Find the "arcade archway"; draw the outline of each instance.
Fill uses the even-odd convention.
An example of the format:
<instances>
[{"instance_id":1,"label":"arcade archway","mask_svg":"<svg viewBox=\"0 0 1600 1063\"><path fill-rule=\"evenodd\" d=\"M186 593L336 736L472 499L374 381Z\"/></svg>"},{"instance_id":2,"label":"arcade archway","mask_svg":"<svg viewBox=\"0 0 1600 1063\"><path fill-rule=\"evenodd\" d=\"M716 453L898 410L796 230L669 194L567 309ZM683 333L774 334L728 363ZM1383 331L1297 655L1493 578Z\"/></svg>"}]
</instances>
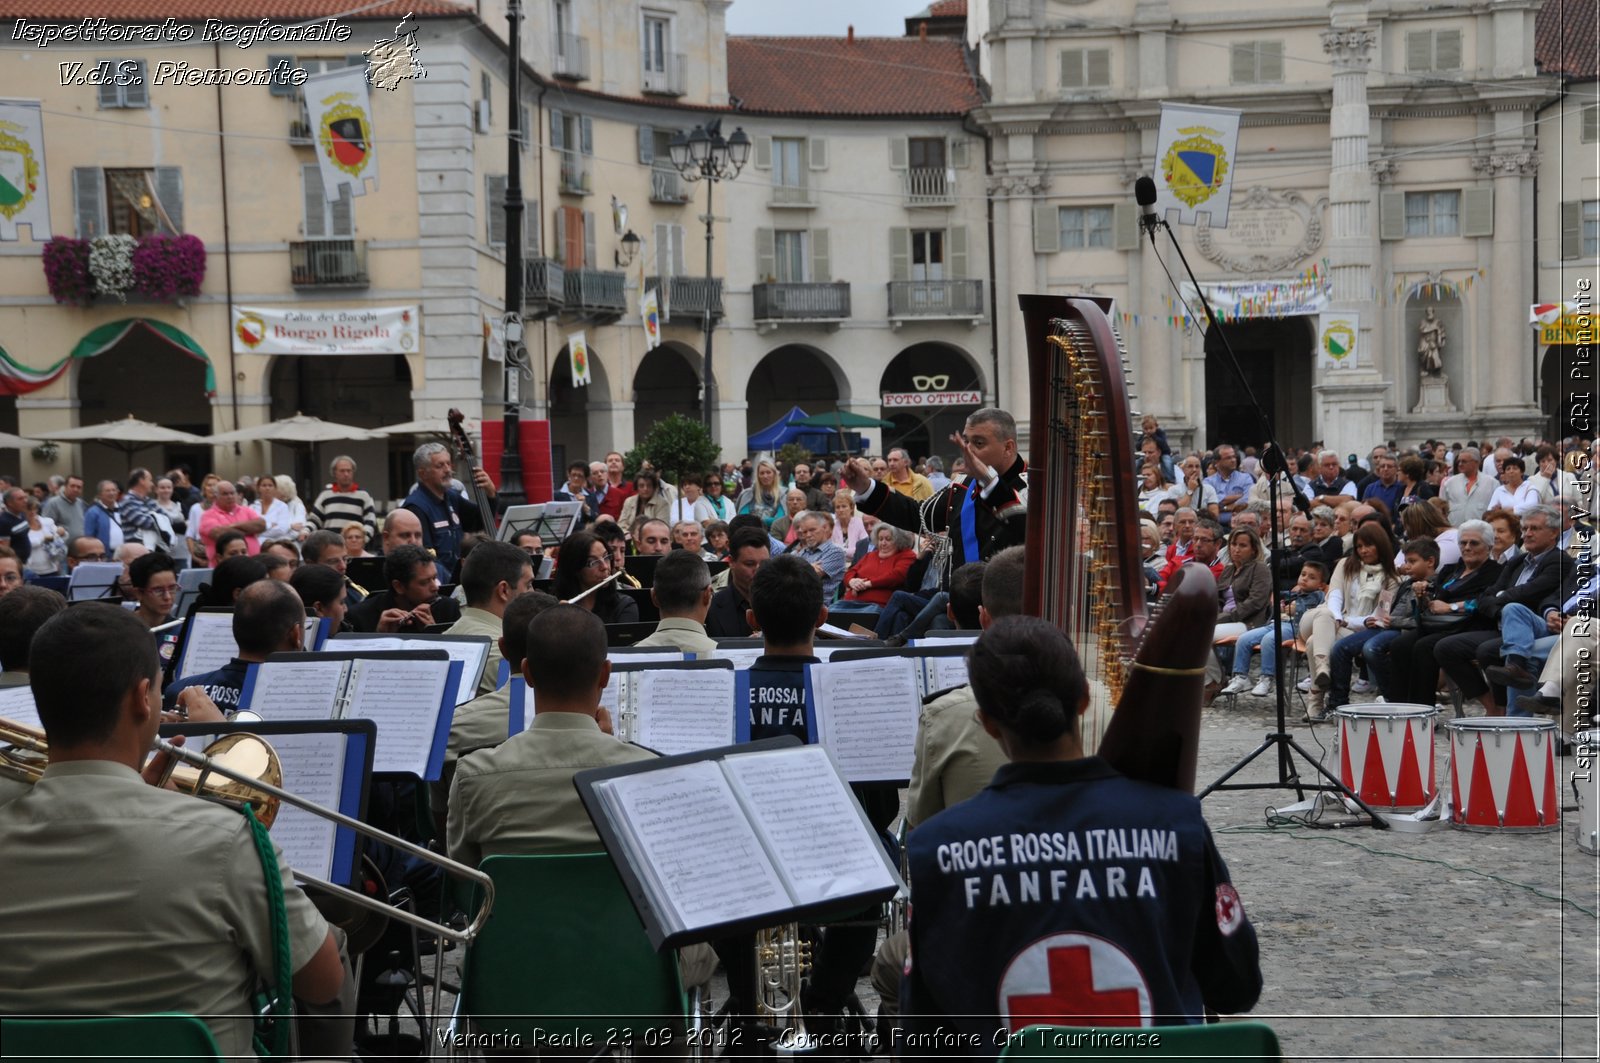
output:
<instances>
[{"instance_id":1,"label":"arcade archway","mask_svg":"<svg viewBox=\"0 0 1600 1063\"><path fill-rule=\"evenodd\" d=\"M882 451L902 446L917 459L936 454L944 458L948 470L952 448L948 438L963 427L967 416L982 405L983 383L980 367L961 348L940 342L922 342L902 350L886 367L880 379L880 392L885 396L882 417L895 423L895 428L884 430Z\"/></svg>"},{"instance_id":2,"label":"arcade archway","mask_svg":"<svg viewBox=\"0 0 1600 1063\"><path fill-rule=\"evenodd\" d=\"M608 401L611 392L601 360L592 345L588 351L588 364L591 382L581 387L574 386L571 371L571 359L567 347L563 346L554 358L548 392L552 461L552 470L564 470L566 463L573 460L595 460L603 455L592 452L595 446L591 438L591 422L600 412L591 410L591 405Z\"/></svg>"},{"instance_id":3,"label":"arcade archway","mask_svg":"<svg viewBox=\"0 0 1600 1063\"><path fill-rule=\"evenodd\" d=\"M667 342L647 353L636 370L633 385L634 408L633 413L634 439L643 439L657 422L675 413L698 420L701 416L701 388L698 367L700 354L687 346L674 342Z\"/></svg>"},{"instance_id":4,"label":"arcade archway","mask_svg":"<svg viewBox=\"0 0 1600 1063\"><path fill-rule=\"evenodd\" d=\"M331 421L369 429L412 419L412 378L406 357L397 355L278 355L270 370L271 418L275 421L301 413ZM349 453L358 463L358 478L375 497L403 498L414 478L409 456L416 442L409 437L396 437L388 441L322 444L312 453L302 447L274 446L272 457L275 472L291 469L302 490L316 489L326 480L327 462L336 454Z\"/></svg>"},{"instance_id":5,"label":"arcade archway","mask_svg":"<svg viewBox=\"0 0 1600 1063\"><path fill-rule=\"evenodd\" d=\"M128 322L126 329L97 329L78 345L97 344L91 352L73 354L79 425L96 424L129 416L205 437L213 434L211 401L207 394L209 365L204 358L141 322ZM130 454L119 448L93 442L82 444L82 472L89 485L100 479L125 480L130 468L143 465L159 471L183 463L199 474L211 470L212 448L201 445L152 446Z\"/></svg>"},{"instance_id":6,"label":"arcade archway","mask_svg":"<svg viewBox=\"0 0 1600 1063\"><path fill-rule=\"evenodd\" d=\"M831 357L816 348L799 344L790 344L773 349L757 365L746 385L747 433L753 434L788 413L792 407L799 406L812 415L834 412L841 400L849 397L848 384L843 373Z\"/></svg>"}]
</instances>

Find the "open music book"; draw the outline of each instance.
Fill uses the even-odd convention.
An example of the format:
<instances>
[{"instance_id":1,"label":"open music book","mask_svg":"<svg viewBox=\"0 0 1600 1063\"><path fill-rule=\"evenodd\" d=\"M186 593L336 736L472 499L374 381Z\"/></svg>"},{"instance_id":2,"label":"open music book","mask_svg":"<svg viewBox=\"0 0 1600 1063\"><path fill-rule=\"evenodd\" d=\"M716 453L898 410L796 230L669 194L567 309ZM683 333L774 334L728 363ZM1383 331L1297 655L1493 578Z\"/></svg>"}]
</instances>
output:
<instances>
[{"instance_id":1,"label":"open music book","mask_svg":"<svg viewBox=\"0 0 1600 1063\"><path fill-rule=\"evenodd\" d=\"M463 667L453 704L458 705L475 698L491 649L492 640L488 635L440 634L402 635L353 632L340 632L325 648L338 651L365 652L372 650L444 650L452 661L459 661Z\"/></svg>"},{"instance_id":2,"label":"open music book","mask_svg":"<svg viewBox=\"0 0 1600 1063\"><path fill-rule=\"evenodd\" d=\"M266 721L368 719L377 725L373 771L412 774L423 780L436 780L440 774L462 666L442 649L399 651L361 651L354 652L290 653L272 655L265 663L249 665L239 707L259 713Z\"/></svg>"},{"instance_id":3,"label":"open music book","mask_svg":"<svg viewBox=\"0 0 1600 1063\"><path fill-rule=\"evenodd\" d=\"M375 745L376 726L369 720L345 720L328 722L308 721L217 725L197 724L162 725L162 736L187 735L186 747L198 750L226 734L244 732L259 735L276 750L284 773L281 789L359 820L364 816ZM282 803L269 833L291 868L338 885L352 884L358 862L360 837L356 832L290 804Z\"/></svg>"},{"instance_id":4,"label":"open music book","mask_svg":"<svg viewBox=\"0 0 1600 1063\"><path fill-rule=\"evenodd\" d=\"M966 657L972 640L960 639L934 639L930 640L918 640L910 646L902 648L841 649L828 660L833 662L871 659L892 656L905 657L917 662L919 691L922 697L968 684Z\"/></svg>"},{"instance_id":5,"label":"open music book","mask_svg":"<svg viewBox=\"0 0 1600 1063\"><path fill-rule=\"evenodd\" d=\"M829 914L844 914L891 897L902 885L884 847L826 751L790 737L578 773L573 782L627 888L654 947L661 949Z\"/></svg>"},{"instance_id":6,"label":"open music book","mask_svg":"<svg viewBox=\"0 0 1600 1063\"><path fill-rule=\"evenodd\" d=\"M735 741L735 673L730 663L722 660L688 661L680 660L615 663L602 703L609 711L619 738L667 755L689 753L726 745ZM533 693L519 677L513 678L509 698L509 733L515 734L525 729L534 712Z\"/></svg>"},{"instance_id":7,"label":"open music book","mask_svg":"<svg viewBox=\"0 0 1600 1063\"><path fill-rule=\"evenodd\" d=\"M832 754L844 778L851 782L909 780L914 759L916 733L925 682L919 660L898 655L806 665L807 726L816 741Z\"/></svg>"}]
</instances>

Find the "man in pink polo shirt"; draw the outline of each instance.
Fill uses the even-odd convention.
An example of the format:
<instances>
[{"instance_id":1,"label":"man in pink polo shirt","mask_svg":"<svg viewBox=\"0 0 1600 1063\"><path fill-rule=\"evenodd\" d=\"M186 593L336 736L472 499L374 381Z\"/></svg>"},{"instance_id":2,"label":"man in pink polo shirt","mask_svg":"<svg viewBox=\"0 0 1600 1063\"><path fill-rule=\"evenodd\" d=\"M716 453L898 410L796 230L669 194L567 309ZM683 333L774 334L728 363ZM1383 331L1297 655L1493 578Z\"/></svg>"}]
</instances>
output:
<instances>
[{"instance_id":1,"label":"man in pink polo shirt","mask_svg":"<svg viewBox=\"0 0 1600 1063\"><path fill-rule=\"evenodd\" d=\"M199 522L199 535L207 551L208 563L213 566L217 563L215 540L218 534L231 528L245 535L248 555L259 553L259 535L267 526L261 515L249 506L240 504L236 486L227 479L221 479L215 489L213 507L202 512Z\"/></svg>"}]
</instances>

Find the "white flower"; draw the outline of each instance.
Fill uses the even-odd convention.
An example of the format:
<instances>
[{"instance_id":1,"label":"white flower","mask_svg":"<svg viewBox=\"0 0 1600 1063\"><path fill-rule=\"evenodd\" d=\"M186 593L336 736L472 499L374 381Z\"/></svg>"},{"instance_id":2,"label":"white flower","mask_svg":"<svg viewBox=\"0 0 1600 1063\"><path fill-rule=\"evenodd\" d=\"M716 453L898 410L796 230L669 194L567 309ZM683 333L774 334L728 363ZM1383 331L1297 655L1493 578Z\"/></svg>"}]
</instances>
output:
<instances>
[{"instance_id":1,"label":"white flower","mask_svg":"<svg viewBox=\"0 0 1600 1063\"><path fill-rule=\"evenodd\" d=\"M126 293L132 286L133 279L132 254L137 243L132 236L124 234L94 237L90 242L89 269L99 293L116 296L121 301L126 301Z\"/></svg>"}]
</instances>

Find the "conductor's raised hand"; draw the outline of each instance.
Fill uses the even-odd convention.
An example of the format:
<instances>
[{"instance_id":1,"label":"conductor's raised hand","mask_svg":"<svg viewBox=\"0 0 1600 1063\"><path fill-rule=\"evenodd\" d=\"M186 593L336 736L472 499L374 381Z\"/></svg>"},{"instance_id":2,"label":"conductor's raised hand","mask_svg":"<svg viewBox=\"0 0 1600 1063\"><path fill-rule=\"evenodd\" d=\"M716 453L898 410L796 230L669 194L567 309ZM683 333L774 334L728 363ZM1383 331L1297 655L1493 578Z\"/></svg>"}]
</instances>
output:
<instances>
[{"instance_id":1,"label":"conductor's raised hand","mask_svg":"<svg viewBox=\"0 0 1600 1063\"><path fill-rule=\"evenodd\" d=\"M978 484L986 484L991 474L991 468L975 454L962 433L951 433L950 441L957 446L965 463L970 479Z\"/></svg>"},{"instance_id":2,"label":"conductor's raised hand","mask_svg":"<svg viewBox=\"0 0 1600 1063\"><path fill-rule=\"evenodd\" d=\"M843 478L847 486L858 495L867 492L871 487L874 481L871 464L864 458L857 457L851 460L846 466L843 472Z\"/></svg>"}]
</instances>

